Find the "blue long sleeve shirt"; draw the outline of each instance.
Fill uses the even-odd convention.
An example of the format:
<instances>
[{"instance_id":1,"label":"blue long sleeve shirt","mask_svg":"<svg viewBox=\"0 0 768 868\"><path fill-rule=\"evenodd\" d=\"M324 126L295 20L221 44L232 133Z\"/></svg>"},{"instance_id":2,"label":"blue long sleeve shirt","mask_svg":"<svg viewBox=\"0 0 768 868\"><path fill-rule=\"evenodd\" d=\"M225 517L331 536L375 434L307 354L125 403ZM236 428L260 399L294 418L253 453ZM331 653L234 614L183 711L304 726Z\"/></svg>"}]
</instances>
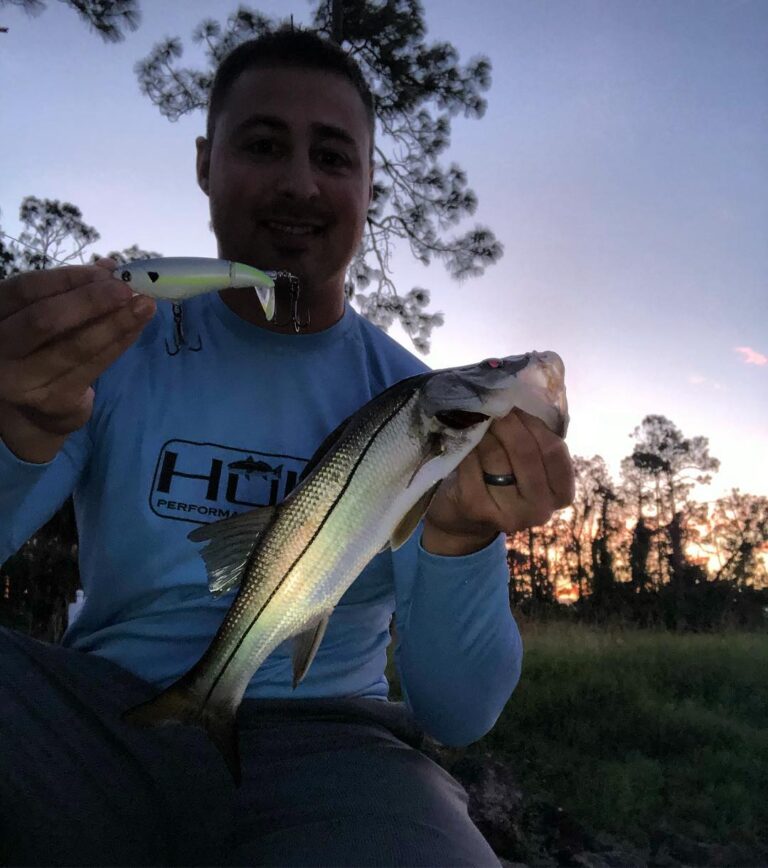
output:
<instances>
[{"instance_id":1,"label":"blue long sleeve shirt","mask_svg":"<svg viewBox=\"0 0 768 868\"><path fill-rule=\"evenodd\" d=\"M69 436L55 460L43 465L22 462L0 442L0 561L7 559L74 492L85 606L62 640L65 645L107 658L159 687L170 685L197 661L211 641L235 594L215 598L209 593L204 563L186 535L195 527L261 505L279 503L294 486L317 445L339 422L389 385L426 368L424 364L347 305L342 320L321 333L290 335L271 333L237 317L215 293L184 303L184 327L189 348L173 355L173 320L165 302L138 342L115 362L96 383L94 412L87 426ZM406 701L425 730L445 744L467 744L490 730L519 679L522 653L520 637L508 604L508 573L502 536L480 552L461 557L439 557L422 549L418 530L400 550L376 555L340 600L310 671L296 690L291 687L290 643L279 646L253 675L245 697L282 698L353 696L385 699L389 691L385 671L390 621L395 613L398 639L396 657Z\"/></svg>"}]
</instances>

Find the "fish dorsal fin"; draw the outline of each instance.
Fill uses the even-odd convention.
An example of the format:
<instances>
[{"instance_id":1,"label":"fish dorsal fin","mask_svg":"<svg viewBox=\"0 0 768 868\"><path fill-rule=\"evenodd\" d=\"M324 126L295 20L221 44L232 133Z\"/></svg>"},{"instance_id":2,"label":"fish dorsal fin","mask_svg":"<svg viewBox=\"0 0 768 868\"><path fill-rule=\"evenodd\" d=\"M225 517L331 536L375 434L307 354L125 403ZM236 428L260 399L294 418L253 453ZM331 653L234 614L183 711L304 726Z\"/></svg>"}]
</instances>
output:
<instances>
[{"instance_id":1,"label":"fish dorsal fin","mask_svg":"<svg viewBox=\"0 0 768 868\"><path fill-rule=\"evenodd\" d=\"M217 597L234 589L239 583L247 563L255 547L259 536L271 522L276 511L274 506L261 507L217 522L204 525L191 532L187 537L193 542L211 541L200 553L205 563L209 580L209 591Z\"/></svg>"},{"instance_id":2,"label":"fish dorsal fin","mask_svg":"<svg viewBox=\"0 0 768 868\"><path fill-rule=\"evenodd\" d=\"M293 642L292 664L293 672L293 689L297 687L306 674L314 658L321 643L327 627L331 612L321 615L323 616L310 627L294 637Z\"/></svg>"},{"instance_id":3,"label":"fish dorsal fin","mask_svg":"<svg viewBox=\"0 0 768 868\"><path fill-rule=\"evenodd\" d=\"M403 517L396 527L390 539L390 544L393 551L396 550L406 542L418 525L428 508L442 480L440 480L427 490Z\"/></svg>"}]
</instances>

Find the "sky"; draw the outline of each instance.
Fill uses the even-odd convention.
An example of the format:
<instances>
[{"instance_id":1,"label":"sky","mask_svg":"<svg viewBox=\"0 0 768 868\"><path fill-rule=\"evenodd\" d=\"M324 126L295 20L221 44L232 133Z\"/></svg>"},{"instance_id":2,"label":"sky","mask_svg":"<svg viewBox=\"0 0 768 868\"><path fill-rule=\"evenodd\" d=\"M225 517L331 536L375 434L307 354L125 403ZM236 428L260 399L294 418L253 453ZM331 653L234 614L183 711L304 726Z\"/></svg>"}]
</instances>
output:
<instances>
[{"instance_id":1,"label":"sky","mask_svg":"<svg viewBox=\"0 0 768 868\"><path fill-rule=\"evenodd\" d=\"M768 496L768 52L768 4L761 0L673 0L639 3L634 0L425 0L427 39L454 43L462 63L481 53L492 61L492 82L483 119L455 118L446 159L462 165L480 202L469 222L490 226L504 246L504 257L480 277L454 282L439 263L424 268L402 247L392 259L394 280L403 294L415 285L431 289L431 310L443 311L446 325L434 331L428 365L439 368L537 349L558 351L565 363L571 419L568 441L572 455L603 455L617 482L620 460L632 451L631 433L647 414L665 414L687 437L704 436L721 466L711 485L695 490L695 497L711 501L735 488ZM103 237L94 249L103 252L136 243L169 256L216 256L205 199L194 180L194 138L205 130L202 112L170 123L139 90L133 68L164 36L182 37L185 63L201 66L202 54L191 42L192 28L207 16L223 22L238 4L232 0L143 0L141 27L119 44L105 44L65 5L49 0L47 10L33 19L12 5L0 8L0 94L0 226L12 236L19 231L18 206L25 195L73 202ZM251 8L308 23L314 3L259 0ZM411 349L407 336L395 326L390 334Z\"/></svg>"}]
</instances>

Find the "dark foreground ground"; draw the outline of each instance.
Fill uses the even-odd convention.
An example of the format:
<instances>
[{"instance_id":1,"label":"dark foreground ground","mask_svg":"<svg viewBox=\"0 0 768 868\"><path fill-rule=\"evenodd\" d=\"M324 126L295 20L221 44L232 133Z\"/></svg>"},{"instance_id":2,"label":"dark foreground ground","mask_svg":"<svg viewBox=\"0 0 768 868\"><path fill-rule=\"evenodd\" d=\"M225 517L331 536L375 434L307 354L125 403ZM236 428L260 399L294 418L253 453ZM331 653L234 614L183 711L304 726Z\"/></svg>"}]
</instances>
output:
<instances>
[{"instance_id":1,"label":"dark foreground ground","mask_svg":"<svg viewBox=\"0 0 768 868\"><path fill-rule=\"evenodd\" d=\"M596 629L575 625L522 624L526 653L522 682L489 736L464 750L448 750L434 743L428 750L469 790L471 812L498 855L505 861L530 865L657 866L695 865L768 866L768 634L680 635L649 631Z\"/></svg>"}]
</instances>

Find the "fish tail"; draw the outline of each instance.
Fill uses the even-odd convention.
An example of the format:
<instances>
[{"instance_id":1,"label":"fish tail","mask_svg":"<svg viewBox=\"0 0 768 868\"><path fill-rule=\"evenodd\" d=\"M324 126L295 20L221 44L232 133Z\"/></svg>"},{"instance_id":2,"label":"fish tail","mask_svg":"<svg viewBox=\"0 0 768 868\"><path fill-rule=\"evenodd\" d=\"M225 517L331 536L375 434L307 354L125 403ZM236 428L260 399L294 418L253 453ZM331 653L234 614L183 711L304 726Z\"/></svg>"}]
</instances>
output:
<instances>
[{"instance_id":1,"label":"fish tail","mask_svg":"<svg viewBox=\"0 0 768 868\"><path fill-rule=\"evenodd\" d=\"M209 702L201 705L198 697L191 689L180 685L173 685L154 698L125 711L121 718L126 722L146 727L153 727L177 724L200 727L205 730L210 739L222 755L236 785L239 786L241 781L241 771L235 710L230 704L214 703Z\"/></svg>"}]
</instances>

